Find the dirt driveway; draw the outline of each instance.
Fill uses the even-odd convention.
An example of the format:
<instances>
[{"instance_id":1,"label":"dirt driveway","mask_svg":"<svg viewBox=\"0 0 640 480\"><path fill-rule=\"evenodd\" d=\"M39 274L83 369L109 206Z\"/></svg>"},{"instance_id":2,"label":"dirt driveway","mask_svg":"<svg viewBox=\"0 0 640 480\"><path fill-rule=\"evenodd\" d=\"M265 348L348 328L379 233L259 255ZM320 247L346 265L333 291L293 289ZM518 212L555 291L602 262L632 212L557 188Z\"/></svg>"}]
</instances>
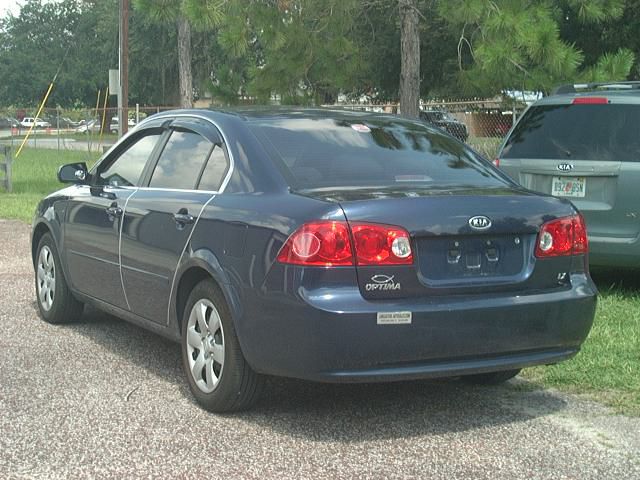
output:
<instances>
[{"instance_id":1,"label":"dirt driveway","mask_svg":"<svg viewBox=\"0 0 640 480\"><path fill-rule=\"evenodd\" d=\"M453 381L347 386L324 385L276 379L270 381L260 405L252 412L221 416L204 412L192 402L180 368L179 347L157 336L91 309L80 324L54 327L39 320L34 302L32 271L29 256L29 227L22 223L0 220L0 478L124 478L128 477L183 478L311 478L576 479L640 479L640 420L614 415L608 409L572 396L534 389L519 379L504 387L472 387Z\"/></svg>"}]
</instances>

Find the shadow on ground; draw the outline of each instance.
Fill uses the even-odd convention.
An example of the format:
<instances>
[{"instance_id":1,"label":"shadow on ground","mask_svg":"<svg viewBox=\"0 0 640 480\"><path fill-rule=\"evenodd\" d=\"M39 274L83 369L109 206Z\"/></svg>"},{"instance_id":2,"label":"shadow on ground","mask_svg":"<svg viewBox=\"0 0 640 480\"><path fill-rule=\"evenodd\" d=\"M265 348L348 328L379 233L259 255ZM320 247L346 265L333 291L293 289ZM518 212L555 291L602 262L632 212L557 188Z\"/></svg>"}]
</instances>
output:
<instances>
[{"instance_id":1,"label":"shadow on ground","mask_svg":"<svg viewBox=\"0 0 640 480\"><path fill-rule=\"evenodd\" d=\"M223 416L229 419L241 420L275 432L308 440L352 442L405 438L423 435L434 435L482 429L527 421L533 418L550 414L566 408L564 400L545 391L532 391L533 387L522 381L491 387L472 386L457 380L418 381L376 384L322 384L290 379L268 378L260 401L251 411ZM123 362L138 365L154 376L176 385L189 403L188 408L198 409L188 389L181 367L179 345L97 310L87 308L83 322L62 327L73 330L121 357ZM214 423L218 417L212 414L211 419Z\"/></svg>"}]
</instances>

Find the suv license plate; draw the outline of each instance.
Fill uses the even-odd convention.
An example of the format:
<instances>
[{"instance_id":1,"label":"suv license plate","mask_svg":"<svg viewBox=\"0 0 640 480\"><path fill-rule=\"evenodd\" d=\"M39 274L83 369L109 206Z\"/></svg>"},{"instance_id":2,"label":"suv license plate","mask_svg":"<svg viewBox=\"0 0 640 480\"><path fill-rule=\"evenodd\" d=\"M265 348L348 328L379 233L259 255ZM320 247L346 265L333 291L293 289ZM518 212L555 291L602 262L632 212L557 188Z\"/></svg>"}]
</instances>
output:
<instances>
[{"instance_id":1,"label":"suv license plate","mask_svg":"<svg viewBox=\"0 0 640 480\"><path fill-rule=\"evenodd\" d=\"M551 194L555 196L570 197L585 197L586 181L585 177L553 177Z\"/></svg>"}]
</instances>

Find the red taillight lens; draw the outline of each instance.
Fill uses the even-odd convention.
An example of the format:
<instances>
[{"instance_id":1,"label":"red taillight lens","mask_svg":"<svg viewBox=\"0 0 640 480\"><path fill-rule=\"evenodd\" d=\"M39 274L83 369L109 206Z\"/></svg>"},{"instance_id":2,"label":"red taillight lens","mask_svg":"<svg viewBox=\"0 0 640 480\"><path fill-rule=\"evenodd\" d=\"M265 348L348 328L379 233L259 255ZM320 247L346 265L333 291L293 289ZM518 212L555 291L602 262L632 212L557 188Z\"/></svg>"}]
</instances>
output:
<instances>
[{"instance_id":1,"label":"red taillight lens","mask_svg":"<svg viewBox=\"0 0 640 480\"><path fill-rule=\"evenodd\" d=\"M358 265L405 265L413 263L413 259L409 235L407 231L399 227L375 224L353 223L351 227L354 239L356 256Z\"/></svg>"},{"instance_id":2,"label":"red taillight lens","mask_svg":"<svg viewBox=\"0 0 640 480\"><path fill-rule=\"evenodd\" d=\"M558 219L547 223L543 225L538 236L538 240L535 252L536 257L540 258L557 256L583 254L588 252L588 245L586 229L582 215L575 215L575 216Z\"/></svg>"},{"instance_id":3,"label":"red taillight lens","mask_svg":"<svg viewBox=\"0 0 640 480\"><path fill-rule=\"evenodd\" d=\"M385 225L362 223L352 223L350 232L349 225L345 222L319 221L306 224L301 227L289 237L279 253L277 259L280 263L314 266L322 266L369 265L404 265L414 263L408 231L398 227ZM355 250L356 258L352 255ZM354 244L352 249L352 235Z\"/></svg>"},{"instance_id":4,"label":"red taillight lens","mask_svg":"<svg viewBox=\"0 0 640 480\"><path fill-rule=\"evenodd\" d=\"M277 258L282 263L305 265L328 266L353 265L353 257L349 230L346 222L323 221L305 224L292 234L282 248Z\"/></svg>"},{"instance_id":5,"label":"red taillight lens","mask_svg":"<svg viewBox=\"0 0 640 480\"><path fill-rule=\"evenodd\" d=\"M498 158L494 159L493 162L494 166L495 166L499 168L500 164L500 159Z\"/></svg>"},{"instance_id":6,"label":"red taillight lens","mask_svg":"<svg viewBox=\"0 0 640 480\"><path fill-rule=\"evenodd\" d=\"M575 104L608 104L608 99L604 97L579 97L574 99L572 103Z\"/></svg>"}]
</instances>

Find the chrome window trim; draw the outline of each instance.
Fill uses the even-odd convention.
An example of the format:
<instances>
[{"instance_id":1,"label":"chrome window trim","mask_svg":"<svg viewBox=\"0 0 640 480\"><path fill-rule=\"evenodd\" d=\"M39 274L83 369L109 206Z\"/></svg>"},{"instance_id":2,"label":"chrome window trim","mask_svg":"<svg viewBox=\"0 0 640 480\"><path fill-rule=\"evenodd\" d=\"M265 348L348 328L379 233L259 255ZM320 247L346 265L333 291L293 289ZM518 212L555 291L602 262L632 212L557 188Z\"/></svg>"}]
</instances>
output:
<instances>
[{"instance_id":1,"label":"chrome window trim","mask_svg":"<svg viewBox=\"0 0 640 480\"><path fill-rule=\"evenodd\" d=\"M218 130L225 144L229 158L229 168L221 185L219 190L214 192L194 189L187 189L183 190L179 189L172 189L156 187L138 187L141 189L149 189L173 191L192 191L220 194L224 192L228 184L235 169L235 161L228 138L219 124L215 121L203 115L197 114L166 114L162 113L153 116L140 122L132 132L137 130L143 127L147 121L152 121L165 118L169 119L174 118L197 118L210 123ZM111 149L104 155L106 156L111 150Z\"/></svg>"},{"instance_id":2,"label":"chrome window trim","mask_svg":"<svg viewBox=\"0 0 640 480\"><path fill-rule=\"evenodd\" d=\"M138 192L136 188L127 198L124 205L122 215L120 218L120 226L118 238L118 258L119 270L121 282L121 286L124 296L128 311L131 311L130 305L128 299L123 277L122 262L121 248L122 250L122 237L124 221L126 213L129 200Z\"/></svg>"},{"instance_id":3,"label":"chrome window trim","mask_svg":"<svg viewBox=\"0 0 640 480\"><path fill-rule=\"evenodd\" d=\"M166 322L165 326L169 326L170 321L170 317L171 301L174 296L175 280L176 282L177 273L180 267L182 259L188 246L190 243L192 236L196 229L202 214L211 201L217 196L214 194L203 204L191 230L184 245L175 268L171 284L170 291L170 295L168 300L167 311L167 315Z\"/></svg>"},{"instance_id":4,"label":"chrome window trim","mask_svg":"<svg viewBox=\"0 0 640 480\"><path fill-rule=\"evenodd\" d=\"M212 195L216 195L222 193L218 191L202 190L196 189L177 189L173 188L155 187L138 187L137 190L144 191L166 191L171 192L194 193L199 193Z\"/></svg>"}]
</instances>

